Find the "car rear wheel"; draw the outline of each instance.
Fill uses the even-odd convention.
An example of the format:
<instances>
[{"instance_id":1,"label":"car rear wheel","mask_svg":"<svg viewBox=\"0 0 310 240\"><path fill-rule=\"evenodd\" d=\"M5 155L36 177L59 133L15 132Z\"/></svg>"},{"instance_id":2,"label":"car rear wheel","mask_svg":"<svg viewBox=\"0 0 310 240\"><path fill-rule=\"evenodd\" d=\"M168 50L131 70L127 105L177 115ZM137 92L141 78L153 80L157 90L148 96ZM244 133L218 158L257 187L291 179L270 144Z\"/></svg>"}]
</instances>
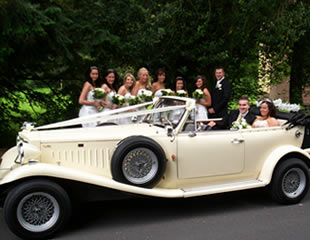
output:
<instances>
[{"instance_id":1,"label":"car rear wheel","mask_svg":"<svg viewBox=\"0 0 310 240\"><path fill-rule=\"evenodd\" d=\"M153 140L146 137L140 136L133 136L135 137L130 137L124 140L119 144L114 153L112 159L112 171L113 179L120 182L137 186L150 188L154 186L159 182L163 175L166 167L166 159L165 154L160 145Z\"/></svg>"},{"instance_id":2,"label":"car rear wheel","mask_svg":"<svg viewBox=\"0 0 310 240\"><path fill-rule=\"evenodd\" d=\"M272 198L276 201L283 204L293 204L297 203L303 199L307 192L309 187L309 170L306 164L302 160L294 158L286 160L276 167L271 183L270 188L270 193Z\"/></svg>"},{"instance_id":3,"label":"car rear wheel","mask_svg":"<svg viewBox=\"0 0 310 240\"><path fill-rule=\"evenodd\" d=\"M71 205L69 197L63 188L54 182L47 180L37 179L35 180L31 180L20 184L10 191L4 203L4 212L6 223L13 233L24 239L44 239L49 238L62 228L68 220L71 214Z\"/></svg>"}]
</instances>

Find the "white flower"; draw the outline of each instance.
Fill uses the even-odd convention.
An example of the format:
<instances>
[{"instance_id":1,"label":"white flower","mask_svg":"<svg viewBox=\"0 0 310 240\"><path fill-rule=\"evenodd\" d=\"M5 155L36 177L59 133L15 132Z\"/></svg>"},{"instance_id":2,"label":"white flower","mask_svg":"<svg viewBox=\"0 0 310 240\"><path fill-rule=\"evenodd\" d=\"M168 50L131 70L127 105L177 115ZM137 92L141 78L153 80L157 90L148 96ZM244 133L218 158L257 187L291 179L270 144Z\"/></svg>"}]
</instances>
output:
<instances>
[{"instance_id":1,"label":"white flower","mask_svg":"<svg viewBox=\"0 0 310 240\"><path fill-rule=\"evenodd\" d=\"M95 99L99 99L100 100L105 97L107 93L104 89L100 88L95 88L93 91L93 96Z\"/></svg>"},{"instance_id":2,"label":"white flower","mask_svg":"<svg viewBox=\"0 0 310 240\"><path fill-rule=\"evenodd\" d=\"M144 102L152 101L153 93L152 91L143 89L144 90L141 90L139 94L139 97L143 103Z\"/></svg>"},{"instance_id":3,"label":"white flower","mask_svg":"<svg viewBox=\"0 0 310 240\"><path fill-rule=\"evenodd\" d=\"M187 94L185 90L177 90L176 92L176 96L182 97L186 97L186 93Z\"/></svg>"},{"instance_id":4,"label":"white flower","mask_svg":"<svg viewBox=\"0 0 310 240\"><path fill-rule=\"evenodd\" d=\"M200 99L204 97L204 94L202 90L200 89L196 89L193 93L193 95L192 93L193 98L198 99Z\"/></svg>"},{"instance_id":5,"label":"white flower","mask_svg":"<svg viewBox=\"0 0 310 240\"><path fill-rule=\"evenodd\" d=\"M218 82L217 81L216 88L217 89L222 90L222 84Z\"/></svg>"},{"instance_id":6,"label":"white flower","mask_svg":"<svg viewBox=\"0 0 310 240\"><path fill-rule=\"evenodd\" d=\"M174 92L170 89L162 89L161 91L163 96L171 96L173 93Z\"/></svg>"},{"instance_id":7,"label":"white flower","mask_svg":"<svg viewBox=\"0 0 310 240\"><path fill-rule=\"evenodd\" d=\"M233 130L246 129L250 128L250 126L243 117L242 119L238 121L234 121L232 124L232 125L231 129Z\"/></svg>"},{"instance_id":8,"label":"white flower","mask_svg":"<svg viewBox=\"0 0 310 240\"><path fill-rule=\"evenodd\" d=\"M119 94L114 94L116 95L113 95L112 99L112 103L118 105L118 106L122 106L125 102L125 97Z\"/></svg>"}]
</instances>

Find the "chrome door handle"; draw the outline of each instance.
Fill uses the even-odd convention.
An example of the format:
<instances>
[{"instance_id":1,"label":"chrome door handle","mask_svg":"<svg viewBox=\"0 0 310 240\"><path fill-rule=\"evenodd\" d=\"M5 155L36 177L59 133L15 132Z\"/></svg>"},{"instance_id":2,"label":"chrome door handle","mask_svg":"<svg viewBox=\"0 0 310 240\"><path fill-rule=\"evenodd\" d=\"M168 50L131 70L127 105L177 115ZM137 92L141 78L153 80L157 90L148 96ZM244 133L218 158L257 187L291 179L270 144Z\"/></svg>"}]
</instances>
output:
<instances>
[{"instance_id":1,"label":"chrome door handle","mask_svg":"<svg viewBox=\"0 0 310 240\"><path fill-rule=\"evenodd\" d=\"M234 138L231 142L234 144L243 143L244 141L244 139L240 139Z\"/></svg>"}]
</instances>

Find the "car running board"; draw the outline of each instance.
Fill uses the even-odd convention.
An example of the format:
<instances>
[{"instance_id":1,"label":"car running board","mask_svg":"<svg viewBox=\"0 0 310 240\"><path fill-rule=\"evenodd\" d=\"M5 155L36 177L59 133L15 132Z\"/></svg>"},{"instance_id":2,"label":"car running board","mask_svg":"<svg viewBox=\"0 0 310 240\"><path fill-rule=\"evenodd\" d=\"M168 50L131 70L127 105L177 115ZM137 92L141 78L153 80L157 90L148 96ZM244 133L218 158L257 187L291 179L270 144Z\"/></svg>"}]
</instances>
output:
<instances>
[{"instance_id":1,"label":"car running board","mask_svg":"<svg viewBox=\"0 0 310 240\"><path fill-rule=\"evenodd\" d=\"M209 186L205 187L189 188L183 188L185 198L212 194L235 191L248 189L262 187L266 186L266 183L263 182L258 180L249 180L251 181L246 181L238 182L223 184Z\"/></svg>"}]
</instances>

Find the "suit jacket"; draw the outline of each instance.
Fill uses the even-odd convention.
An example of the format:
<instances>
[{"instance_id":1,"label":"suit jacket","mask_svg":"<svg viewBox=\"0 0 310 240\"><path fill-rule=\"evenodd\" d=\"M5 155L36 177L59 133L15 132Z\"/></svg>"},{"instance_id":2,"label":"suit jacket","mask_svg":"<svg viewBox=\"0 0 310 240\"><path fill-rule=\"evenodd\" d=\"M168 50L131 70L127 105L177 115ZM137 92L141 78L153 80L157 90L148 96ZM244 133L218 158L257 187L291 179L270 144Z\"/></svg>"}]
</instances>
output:
<instances>
[{"instance_id":1,"label":"suit jacket","mask_svg":"<svg viewBox=\"0 0 310 240\"><path fill-rule=\"evenodd\" d=\"M224 78L221 82L221 89L216 88L216 86L212 89L211 94L211 98L212 102L210 107L214 109L215 110L215 114L211 114L210 113L209 118L215 118L224 117L227 115L227 111L228 103L230 99L232 90L232 86L230 82Z\"/></svg>"},{"instance_id":2,"label":"suit jacket","mask_svg":"<svg viewBox=\"0 0 310 240\"><path fill-rule=\"evenodd\" d=\"M215 127L217 128L224 129L229 129L232 127L232 123L237 120L238 116L239 116L240 112L239 110L231 110L229 114L224 117L223 120L217 123L216 123ZM245 117L244 118L247 122L249 125L253 125L252 124L256 118L256 115L249 111Z\"/></svg>"}]
</instances>

